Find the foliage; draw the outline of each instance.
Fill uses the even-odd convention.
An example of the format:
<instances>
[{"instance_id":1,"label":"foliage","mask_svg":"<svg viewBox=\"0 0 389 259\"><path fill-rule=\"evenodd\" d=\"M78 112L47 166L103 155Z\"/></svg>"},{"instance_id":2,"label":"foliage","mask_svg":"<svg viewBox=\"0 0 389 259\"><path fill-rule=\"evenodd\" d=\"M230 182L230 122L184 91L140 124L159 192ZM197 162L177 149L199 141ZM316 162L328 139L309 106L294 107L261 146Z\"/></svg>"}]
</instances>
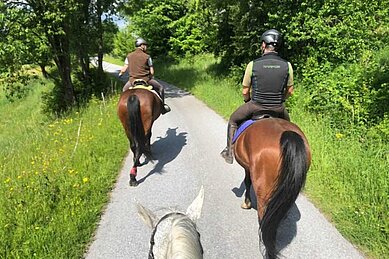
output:
<instances>
[{"instance_id":1,"label":"foliage","mask_svg":"<svg viewBox=\"0 0 389 259\"><path fill-rule=\"evenodd\" d=\"M371 126L372 123L379 123L389 112L387 105L389 103L388 94L389 52L387 48L380 52L368 52L360 62L347 65L341 65L334 67L328 62L320 64L313 58L308 59L307 66L303 73L302 87L309 93L309 98L306 99L305 105L307 109L318 113L331 115L334 121L339 125L348 125Z\"/></svg>"},{"instance_id":2,"label":"foliage","mask_svg":"<svg viewBox=\"0 0 389 259\"><path fill-rule=\"evenodd\" d=\"M125 13L129 16L131 21L130 30L135 37L140 36L146 39L150 45L150 53L154 56L167 57L168 54L171 57L179 57L188 54L197 54L207 51L213 36L212 30L210 30L211 22L211 14L209 11L208 4L204 1L191 1L179 0L169 1L171 0L145 1L133 0L126 3Z\"/></svg>"},{"instance_id":3,"label":"foliage","mask_svg":"<svg viewBox=\"0 0 389 259\"><path fill-rule=\"evenodd\" d=\"M7 74L14 74L25 64L35 64L45 66L49 63L51 56L50 51L46 44L45 38L40 37L41 32L38 28L34 27L29 28L26 24L31 22L30 17L19 8L7 8L6 4L1 1L0 6L1 15L0 18L0 36L0 65L0 72L7 72Z\"/></svg>"},{"instance_id":4,"label":"foliage","mask_svg":"<svg viewBox=\"0 0 389 259\"><path fill-rule=\"evenodd\" d=\"M302 66L307 58L314 58L321 62L340 63L358 60L366 47L376 50L389 43L388 29L388 10L389 2L386 0L381 3L376 2L367 4L363 1L348 0L340 2L332 0L328 1L297 1L287 0L289 1L269 2L241 1L212 1L217 15L216 19L218 26L218 43L214 52L222 57L227 66L243 64L259 55L260 35L269 28L276 28L283 34L285 41L283 56Z\"/></svg>"},{"instance_id":5,"label":"foliage","mask_svg":"<svg viewBox=\"0 0 389 259\"><path fill-rule=\"evenodd\" d=\"M130 31L128 27L126 27L118 32L115 36L113 45L114 45L112 53L113 56L119 58L123 59L122 65L123 63L124 65L124 60L128 53L133 51L135 49L135 45L134 45L136 37Z\"/></svg>"},{"instance_id":6,"label":"foliage","mask_svg":"<svg viewBox=\"0 0 389 259\"><path fill-rule=\"evenodd\" d=\"M291 115L304 131L310 141L311 148L313 152L313 160L308 177L305 191L308 196L330 219L341 233L353 243L357 245L370 258L383 258L389 252L386 243L389 235L388 214L389 205L388 201L389 189L387 178L387 166L389 159L387 151L389 147L382 137L376 138L372 137L371 130L363 132L355 132L345 131L333 126L330 117L313 115L300 110L296 109Z\"/></svg>"},{"instance_id":7,"label":"foliage","mask_svg":"<svg viewBox=\"0 0 389 259\"><path fill-rule=\"evenodd\" d=\"M385 116L389 116L389 109L387 104L389 103L389 46L386 46L383 50L378 52L372 53L373 57L368 60L364 65L365 71L363 81L366 82L372 95L371 101L368 109L373 120L377 122Z\"/></svg>"},{"instance_id":8,"label":"foliage","mask_svg":"<svg viewBox=\"0 0 389 259\"><path fill-rule=\"evenodd\" d=\"M48 91L52 86L48 80L38 80L28 86L34 90L23 100L17 100L12 103L5 101L4 96L0 95L0 147L0 207L0 258L82 258L89 241L94 232L102 211L116 178L116 174L121 166L121 161L128 149L128 143L116 115L116 96L111 100L100 101L94 98L87 108L71 113L67 116L53 120L47 118L40 111L41 104L40 95L42 90Z\"/></svg>"},{"instance_id":9,"label":"foliage","mask_svg":"<svg viewBox=\"0 0 389 259\"><path fill-rule=\"evenodd\" d=\"M211 14L206 4L202 2L191 8L188 8L185 15L175 21L172 21L169 27L173 32L173 35L168 39L172 49L170 52L171 56L179 57L185 55L193 55L211 51L208 49L211 43L215 36L213 33L214 29L212 29L212 23L210 18Z\"/></svg>"},{"instance_id":10,"label":"foliage","mask_svg":"<svg viewBox=\"0 0 389 259\"><path fill-rule=\"evenodd\" d=\"M46 66L54 61L58 71L56 81L58 91L54 92L61 97L51 96L52 100L61 101L56 105L63 107L65 111L76 103L76 94L72 80L72 72L81 70L82 81L84 85L89 87L91 83L90 57L98 55L102 59L103 53L111 51L113 47L113 36L117 31L117 26L109 19L117 0L78 1L74 0L68 1L44 1L26 0L21 3L9 0L0 2L0 10L2 14L0 20L1 35L0 40L0 72L6 72L16 78L19 67L24 64L38 64L41 68L44 75L48 75L45 69ZM98 62L98 66L102 72L102 62ZM105 17L103 21L103 11Z\"/></svg>"},{"instance_id":11,"label":"foliage","mask_svg":"<svg viewBox=\"0 0 389 259\"><path fill-rule=\"evenodd\" d=\"M135 35L145 38L149 43L150 47L149 49L152 56L166 56L170 49L169 39L172 37L173 33L169 27L172 22L184 16L186 9L185 5L183 4L183 0L148 0L142 1L142 5L139 9L127 11L129 13L134 13L131 16L131 27ZM129 1L126 6L133 6L135 1Z\"/></svg>"},{"instance_id":12,"label":"foliage","mask_svg":"<svg viewBox=\"0 0 389 259\"><path fill-rule=\"evenodd\" d=\"M95 68L91 70L90 75L91 75L90 80L87 85L84 81L83 83L84 78L81 71L74 72L72 81L74 82L75 95L78 104L78 108L86 105L91 99L99 97L104 98L118 91L118 84L115 84L113 79L105 73L101 73ZM54 86L50 89L47 90L42 93L42 112L49 116L60 117L67 114L68 108L62 100L63 94L62 89L59 81L54 81Z\"/></svg>"},{"instance_id":13,"label":"foliage","mask_svg":"<svg viewBox=\"0 0 389 259\"><path fill-rule=\"evenodd\" d=\"M28 82L30 81L30 77L24 74L19 74L13 73L15 74L9 74L5 73L2 81L0 81L3 87L4 92L7 99L12 102L18 99L21 99L25 97L28 93L30 89L28 87Z\"/></svg>"}]
</instances>

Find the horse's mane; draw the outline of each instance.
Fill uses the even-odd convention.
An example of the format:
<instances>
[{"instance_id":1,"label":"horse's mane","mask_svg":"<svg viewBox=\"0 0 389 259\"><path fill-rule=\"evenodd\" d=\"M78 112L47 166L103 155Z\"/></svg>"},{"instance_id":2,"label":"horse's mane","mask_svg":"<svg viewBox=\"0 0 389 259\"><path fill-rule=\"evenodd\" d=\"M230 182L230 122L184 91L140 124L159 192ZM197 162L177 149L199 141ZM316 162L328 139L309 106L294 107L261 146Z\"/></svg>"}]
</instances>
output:
<instances>
[{"instance_id":1,"label":"horse's mane","mask_svg":"<svg viewBox=\"0 0 389 259\"><path fill-rule=\"evenodd\" d=\"M167 238L164 242L167 242L167 251L162 254L166 254L166 258L188 258L192 259L203 258L203 251L202 246L200 240L200 235L197 229L196 225L189 217L182 213L176 210L171 209L169 213L173 213L169 217L169 221L171 221L171 226L170 233Z\"/></svg>"},{"instance_id":2,"label":"horse's mane","mask_svg":"<svg viewBox=\"0 0 389 259\"><path fill-rule=\"evenodd\" d=\"M149 258L164 259L168 258L179 259L203 259L203 249L201 243L200 236L195 223L200 216L204 198L204 188L202 186L197 196L188 207L185 213L173 208L163 208L158 210L164 210L164 213L158 213L162 217L159 217L152 211L144 207L140 203L136 203L138 214L145 224L152 229L152 234L150 240Z\"/></svg>"},{"instance_id":3,"label":"horse's mane","mask_svg":"<svg viewBox=\"0 0 389 259\"><path fill-rule=\"evenodd\" d=\"M197 230L195 223L190 219L186 216L178 215L172 220L171 243L170 245L171 249L171 254L167 258L202 258L203 250L200 241L200 236Z\"/></svg>"}]
</instances>

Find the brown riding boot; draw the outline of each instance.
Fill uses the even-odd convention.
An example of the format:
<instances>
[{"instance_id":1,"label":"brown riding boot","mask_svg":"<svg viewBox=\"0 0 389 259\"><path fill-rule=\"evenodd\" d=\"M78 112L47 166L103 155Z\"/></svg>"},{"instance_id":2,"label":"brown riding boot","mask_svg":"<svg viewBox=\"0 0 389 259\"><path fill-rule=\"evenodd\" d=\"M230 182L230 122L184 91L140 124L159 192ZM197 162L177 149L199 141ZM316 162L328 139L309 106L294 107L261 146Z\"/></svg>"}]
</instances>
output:
<instances>
[{"instance_id":1,"label":"brown riding boot","mask_svg":"<svg viewBox=\"0 0 389 259\"><path fill-rule=\"evenodd\" d=\"M226 147L220 154L225 160L228 164L232 164L233 162L233 150L232 152L233 147L232 140L235 133L237 129L237 126L233 125L232 126L229 122L227 130L227 145Z\"/></svg>"}]
</instances>

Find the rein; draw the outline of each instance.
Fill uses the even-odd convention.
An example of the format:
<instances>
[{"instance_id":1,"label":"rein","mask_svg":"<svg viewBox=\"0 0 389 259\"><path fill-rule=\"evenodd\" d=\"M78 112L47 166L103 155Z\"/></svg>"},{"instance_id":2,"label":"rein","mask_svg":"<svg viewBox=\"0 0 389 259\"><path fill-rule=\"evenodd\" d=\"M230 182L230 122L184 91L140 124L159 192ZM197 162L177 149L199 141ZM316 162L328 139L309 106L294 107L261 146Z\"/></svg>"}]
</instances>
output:
<instances>
[{"instance_id":1,"label":"rein","mask_svg":"<svg viewBox=\"0 0 389 259\"><path fill-rule=\"evenodd\" d=\"M152 232L152 234L150 240L150 248L148 258L150 259L154 259L153 246L154 248L155 243L154 239L157 229L158 225L164 220L169 217L173 215L181 215L186 216L185 214L178 212L173 212L165 215L158 221Z\"/></svg>"}]
</instances>

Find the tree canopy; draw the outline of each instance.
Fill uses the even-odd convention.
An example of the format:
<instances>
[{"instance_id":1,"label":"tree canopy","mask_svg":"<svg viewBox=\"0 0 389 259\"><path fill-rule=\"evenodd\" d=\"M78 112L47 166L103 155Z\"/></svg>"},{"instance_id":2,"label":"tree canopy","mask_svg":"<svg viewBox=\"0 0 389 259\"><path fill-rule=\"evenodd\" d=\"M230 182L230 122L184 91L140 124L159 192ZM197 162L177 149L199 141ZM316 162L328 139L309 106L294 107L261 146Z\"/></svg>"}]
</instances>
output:
<instances>
[{"instance_id":1,"label":"tree canopy","mask_svg":"<svg viewBox=\"0 0 389 259\"><path fill-rule=\"evenodd\" d=\"M103 14L112 12L116 0L101 0L93 1L89 0L79 1L72 0L68 1L55 0L51 1L41 0L31 0L19 1L6 0L0 4L1 13L0 20L2 54L1 62L3 68L1 72L6 72L12 78L22 64L36 64L41 66L42 72L46 73L44 67L53 60L58 70L57 91L57 103L56 112L61 112L72 106L76 100L76 93L72 75L76 70L81 70L81 81L91 84L90 56L99 56L98 69L102 72L102 56L104 51L109 52L104 46L112 46L112 43L104 42L104 33L116 33L117 27L108 19L103 20ZM110 26L104 26L106 22Z\"/></svg>"}]
</instances>

